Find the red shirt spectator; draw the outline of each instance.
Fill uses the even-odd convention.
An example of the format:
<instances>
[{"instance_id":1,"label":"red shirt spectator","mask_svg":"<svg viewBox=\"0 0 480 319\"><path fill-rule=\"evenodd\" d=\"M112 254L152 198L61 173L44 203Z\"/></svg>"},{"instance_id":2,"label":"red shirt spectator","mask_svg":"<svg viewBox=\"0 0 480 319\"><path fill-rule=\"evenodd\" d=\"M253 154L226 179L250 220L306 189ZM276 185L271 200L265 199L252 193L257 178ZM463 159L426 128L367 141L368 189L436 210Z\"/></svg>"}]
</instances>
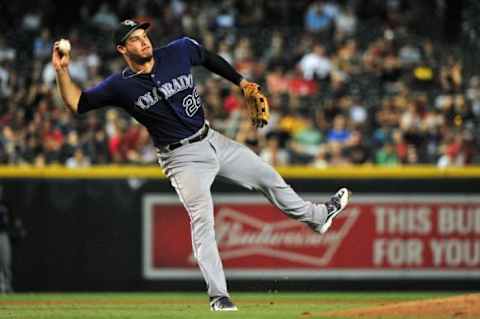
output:
<instances>
[{"instance_id":1,"label":"red shirt spectator","mask_svg":"<svg viewBox=\"0 0 480 319\"><path fill-rule=\"evenodd\" d=\"M305 96L310 96L316 94L318 91L318 87L317 83L313 80L308 80L303 78L301 74L297 72L297 73L293 74L289 81L288 86L289 92L294 95Z\"/></svg>"},{"instance_id":2,"label":"red shirt spectator","mask_svg":"<svg viewBox=\"0 0 480 319\"><path fill-rule=\"evenodd\" d=\"M266 78L267 86L269 93L273 94L280 93L284 93L288 91L289 83L288 79L282 74L281 70L277 69L274 70L274 71L268 74Z\"/></svg>"},{"instance_id":3,"label":"red shirt spectator","mask_svg":"<svg viewBox=\"0 0 480 319\"><path fill-rule=\"evenodd\" d=\"M232 87L232 88L229 95L225 98L223 105L225 111L229 113L238 109L242 105L243 101L244 101L239 88L237 87Z\"/></svg>"}]
</instances>

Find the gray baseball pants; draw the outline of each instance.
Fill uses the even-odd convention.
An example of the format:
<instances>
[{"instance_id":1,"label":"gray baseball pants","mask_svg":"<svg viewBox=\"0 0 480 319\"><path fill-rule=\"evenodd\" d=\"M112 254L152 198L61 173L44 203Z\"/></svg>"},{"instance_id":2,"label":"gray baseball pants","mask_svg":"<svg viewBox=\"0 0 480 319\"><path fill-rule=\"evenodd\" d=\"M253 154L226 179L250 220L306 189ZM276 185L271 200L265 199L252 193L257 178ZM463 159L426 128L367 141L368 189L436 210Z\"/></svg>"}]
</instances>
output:
<instances>
[{"instance_id":1,"label":"gray baseball pants","mask_svg":"<svg viewBox=\"0 0 480 319\"><path fill-rule=\"evenodd\" d=\"M326 209L324 205L320 205L305 201L292 189L274 169L247 147L228 138L210 128L207 137L200 141L182 146L169 152L158 152L159 163L175 189L190 217L193 252L203 276L207 284L209 296L229 296L222 264L215 238L214 225L214 210L211 192L211 186L216 176L220 176L224 179L247 188L259 191L265 195L269 201L290 217L300 221L316 220L324 222L326 218Z\"/></svg>"}]
</instances>

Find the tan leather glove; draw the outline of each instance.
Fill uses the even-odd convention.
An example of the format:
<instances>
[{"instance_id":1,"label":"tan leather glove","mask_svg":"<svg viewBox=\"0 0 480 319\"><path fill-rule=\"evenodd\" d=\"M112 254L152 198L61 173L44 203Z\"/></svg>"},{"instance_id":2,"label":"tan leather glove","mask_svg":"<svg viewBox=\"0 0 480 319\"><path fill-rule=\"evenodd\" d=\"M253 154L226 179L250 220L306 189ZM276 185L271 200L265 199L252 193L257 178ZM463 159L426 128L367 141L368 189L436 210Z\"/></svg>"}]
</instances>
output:
<instances>
[{"instance_id":1,"label":"tan leather glove","mask_svg":"<svg viewBox=\"0 0 480 319\"><path fill-rule=\"evenodd\" d=\"M262 94L260 90L260 86L254 83L249 83L242 88L242 92L246 100L246 106L249 112L253 125L257 128L261 128L267 124L270 117L268 99Z\"/></svg>"}]
</instances>

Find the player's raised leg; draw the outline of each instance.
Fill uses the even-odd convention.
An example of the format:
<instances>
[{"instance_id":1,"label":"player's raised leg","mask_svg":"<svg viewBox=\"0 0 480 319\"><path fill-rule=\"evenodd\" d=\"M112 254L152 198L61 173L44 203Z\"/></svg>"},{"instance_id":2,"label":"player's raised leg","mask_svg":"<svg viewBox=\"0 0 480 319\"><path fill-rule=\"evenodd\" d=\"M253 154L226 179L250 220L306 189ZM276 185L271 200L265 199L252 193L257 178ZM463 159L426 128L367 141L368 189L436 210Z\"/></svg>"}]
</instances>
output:
<instances>
[{"instance_id":1,"label":"player's raised leg","mask_svg":"<svg viewBox=\"0 0 480 319\"><path fill-rule=\"evenodd\" d=\"M261 192L275 205L290 217L305 223L313 230L320 233L327 231L331 224L333 219L345 208L348 203L349 197L349 192L346 188L342 188L327 201L319 204L303 200L284 180L273 167L261 159L252 151L245 146L225 137L216 131L213 141L218 144L220 165L219 176L250 189L255 189Z\"/></svg>"}]
</instances>

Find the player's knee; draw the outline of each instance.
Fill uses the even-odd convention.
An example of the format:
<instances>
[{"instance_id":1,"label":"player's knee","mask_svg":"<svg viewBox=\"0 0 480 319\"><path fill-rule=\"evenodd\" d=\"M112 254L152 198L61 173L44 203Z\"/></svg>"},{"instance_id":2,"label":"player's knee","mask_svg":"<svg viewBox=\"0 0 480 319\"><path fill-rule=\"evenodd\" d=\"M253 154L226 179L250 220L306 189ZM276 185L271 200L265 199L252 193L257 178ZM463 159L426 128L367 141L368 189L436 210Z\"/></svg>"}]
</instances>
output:
<instances>
[{"instance_id":1,"label":"player's knee","mask_svg":"<svg viewBox=\"0 0 480 319\"><path fill-rule=\"evenodd\" d=\"M189 190L184 190L181 192L182 200L187 203L187 204L196 206L201 205L204 203L211 201L211 197L210 190L208 189L191 187L194 188Z\"/></svg>"},{"instance_id":2,"label":"player's knee","mask_svg":"<svg viewBox=\"0 0 480 319\"><path fill-rule=\"evenodd\" d=\"M198 247L204 243L212 241L213 243L215 240L215 234L214 223L213 208L211 212L205 211L200 211L195 214L191 217L191 222L194 242Z\"/></svg>"},{"instance_id":3,"label":"player's knee","mask_svg":"<svg viewBox=\"0 0 480 319\"><path fill-rule=\"evenodd\" d=\"M200 190L195 191L197 192L185 192L182 194L182 198L184 205L188 211L191 219L193 223L197 223L204 224L213 223L213 204L211 196L209 192Z\"/></svg>"},{"instance_id":4,"label":"player's knee","mask_svg":"<svg viewBox=\"0 0 480 319\"><path fill-rule=\"evenodd\" d=\"M198 207L197 209L193 209L190 213L191 220L194 225L204 225L207 227L213 227L214 222L213 207L209 206L204 206L202 207Z\"/></svg>"},{"instance_id":5,"label":"player's knee","mask_svg":"<svg viewBox=\"0 0 480 319\"><path fill-rule=\"evenodd\" d=\"M268 188L277 187L284 184L282 179L280 175L273 169L272 169L265 171L265 173L262 173L262 177L259 184L260 188L264 189Z\"/></svg>"}]
</instances>

